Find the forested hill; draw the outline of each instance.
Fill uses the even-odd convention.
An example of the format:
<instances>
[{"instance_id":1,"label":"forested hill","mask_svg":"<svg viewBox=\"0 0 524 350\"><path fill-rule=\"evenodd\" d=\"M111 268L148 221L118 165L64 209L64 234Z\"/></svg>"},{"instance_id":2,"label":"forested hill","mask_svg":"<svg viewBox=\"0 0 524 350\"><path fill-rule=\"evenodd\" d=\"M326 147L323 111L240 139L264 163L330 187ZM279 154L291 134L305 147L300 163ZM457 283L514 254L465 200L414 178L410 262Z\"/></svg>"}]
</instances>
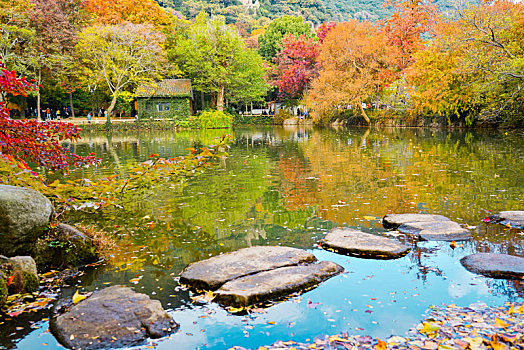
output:
<instances>
[{"instance_id":1,"label":"forested hill","mask_svg":"<svg viewBox=\"0 0 524 350\"><path fill-rule=\"evenodd\" d=\"M391 8L384 8L384 0L156 0L161 6L173 8L188 19L193 18L202 10L210 14L223 15L228 23L235 23L247 20L256 20L273 19L285 15L301 15L309 22L317 24L327 21L344 21L350 17L372 21L386 17L391 13ZM434 0L433 2L442 11L449 11L452 7L452 0Z\"/></svg>"}]
</instances>

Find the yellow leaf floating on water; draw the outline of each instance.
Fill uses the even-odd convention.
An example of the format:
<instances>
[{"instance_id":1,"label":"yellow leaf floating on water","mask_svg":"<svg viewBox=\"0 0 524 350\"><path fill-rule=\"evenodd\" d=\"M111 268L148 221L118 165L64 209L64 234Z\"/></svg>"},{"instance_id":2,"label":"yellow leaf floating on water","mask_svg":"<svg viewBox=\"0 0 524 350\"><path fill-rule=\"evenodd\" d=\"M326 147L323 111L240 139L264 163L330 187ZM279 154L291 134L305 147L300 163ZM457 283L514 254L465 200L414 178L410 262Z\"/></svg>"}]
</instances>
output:
<instances>
[{"instance_id":1,"label":"yellow leaf floating on water","mask_svg":"<svg viewBox=\"0 0 524 350\"><path fill-rule=\"evenodd\" d=\"M432 335L435 336L440 328L440 326L435 323L429 322L424 322L423 325L422 329L419 330L419 332L427 335L428 336Z\"/></svg>"},{"instance_id":2,"label":"yellow leaf floating on water","mask_svg":"<svg viewBox=\"0 0 524 350\"><path fill-rule=\"evenodd\" d=\"M231 307L229 307L227 308L228 312L233 313L237 313L242 311L245 309L242 307L237 308Z\"/></svg>"},{"instance_id":3,"label":"yellow leaf floating on water","mask_svg":"<svg viewBox=\"0 0 524 350\"><path fill-rule=\"evenodd\" d=\"M504 321L499 319L500 318L496 318L495 322L498 327L506 328L510 325Z\"/></svg>"},{"instance_id":4,"label":"yellow leaf floating on water","mask_svg":"<svg viewBox=\"0 0 524 350\"><path fill-rule=\"evenodd\" d=\"M377 220L377 218L373 216L365 216L362 218L369 221L373 220Z\"/></svg>"},{"instance_id":5,"label":"yellow leaf floating on water","mask_svg":"<svg viewBox=\"0 0 524 350\"><path fill-rule=\"evenodd\" d=\"M85 297L87 296L81 295L79 294L78 289L73 296L73 298L72 299L74 304L76 304L81 301L87 298Z\"/></svg>"},{"instance_id":6,"label":"yellow leaf floating on water","mask_svg":"<svg viewBox=\"0 0 524 350\"><path fill-rule=\"evenodd\" d=\"M204 294L193 297L190 298L194 301L207 302L211 302L215 297L215 296L212 291L209 291Z\"/></svg>"}]
</instances>

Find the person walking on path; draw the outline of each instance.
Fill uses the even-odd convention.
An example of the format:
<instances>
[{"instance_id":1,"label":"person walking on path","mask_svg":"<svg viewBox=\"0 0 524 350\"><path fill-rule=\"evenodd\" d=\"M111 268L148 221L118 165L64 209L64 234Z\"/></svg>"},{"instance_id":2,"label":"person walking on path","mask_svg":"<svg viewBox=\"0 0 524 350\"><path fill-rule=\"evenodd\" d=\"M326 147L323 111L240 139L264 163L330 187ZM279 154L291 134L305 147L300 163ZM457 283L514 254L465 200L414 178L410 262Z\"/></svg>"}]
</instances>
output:
<instances>
[{"instance_id":1,"label":"person walking on path","mask_svg":"<svg viewBox=\"0 0 524 350\"><path fill-rule=\"evenodd\" d=\"M87 116L87 120L90 125L91 121L92 116L90 111Z\"/></svg>"}]
</instances>

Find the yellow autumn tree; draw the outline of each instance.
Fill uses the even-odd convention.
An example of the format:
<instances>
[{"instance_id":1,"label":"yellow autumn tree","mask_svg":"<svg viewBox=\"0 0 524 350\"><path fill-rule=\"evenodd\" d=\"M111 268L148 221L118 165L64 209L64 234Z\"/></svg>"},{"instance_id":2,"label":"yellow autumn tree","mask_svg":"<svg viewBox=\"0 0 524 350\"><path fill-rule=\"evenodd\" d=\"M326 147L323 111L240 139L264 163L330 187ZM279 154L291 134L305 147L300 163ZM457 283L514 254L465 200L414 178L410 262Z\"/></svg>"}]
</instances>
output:
<instances>
[{"instance_id":1,"label":"yellow autumn tree","mask_svg":"<svg viewBox=\"0 0 524 350\"><path fill-rule=\"evenodd\" d=\"M369 125L370 120L362 105L376 96L396 77L396 63L397 49L387 44L386 34L370 23L352 19L347 22L339 24L328 34L321 48L320 57L322 68L318 78L313 81L312 85L305 102L313 112L313 118L317 121L326 121L350 108L358 110Z\"/></svg>"}]
</instances>

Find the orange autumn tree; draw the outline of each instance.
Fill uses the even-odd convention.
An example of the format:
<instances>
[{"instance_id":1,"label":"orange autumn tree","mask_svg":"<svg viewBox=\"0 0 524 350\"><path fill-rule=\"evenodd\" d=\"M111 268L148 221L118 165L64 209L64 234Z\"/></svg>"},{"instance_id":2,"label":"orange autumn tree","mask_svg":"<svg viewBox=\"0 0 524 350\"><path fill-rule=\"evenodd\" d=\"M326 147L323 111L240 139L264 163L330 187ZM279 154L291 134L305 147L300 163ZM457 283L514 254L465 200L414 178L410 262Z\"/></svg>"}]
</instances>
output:
<instances>
[{"instance_id":1,"label":"orange autumn tree","mask_svg":"<svg viewBox=\"0 0 524 350\"><path fill-rule=\"evenodd\" d=\"M168 15L159 5L156 1L152 0L87 0L87 7L88 11L95 15L95 23L107 25L120 24L124 22L130 22L136 24L141 24L146 23L151 24L158 29L162 29L170 25L170 20Z\"/></svg>"},{"instance_id":2,"label":"orange autumn tree","mask_svg":"<svg viewBox=\"0 0 524 350\"><path fill-rule=\"evenodd\" d=\"M399 63L400 69L404 69L413 62L413 54L424 47L422 36L424 34L434 34L434 29L440 20L440 14L437 8L431 2L431 0L407 0L395 2L396 1L387 0L385 6L392 4L395 9L391 17L384 22L384 28L386 35L389 44L396 46L399 50Z\"/></svg>"},{"instance_id":3,"label":"orange autumn tree","mask_svg":"<svg viewBox=\"0 0 524 350\"><path fill-rule=\"evenodd\" d=\"M395 64L397 53L396 49L387 43L387 39L385 33L368 22L362 22L352 19L347 22L338 24L327 36L321 48L320 57L322 68L318 78L313 81L311 89L306 99L306 103L313 112L313 118L317 121L326 121L342 112L349 107L357 109L369 125L370 120L364 109L362 104L377 96L397 75Z\"/></svg>"}]
</instances>

